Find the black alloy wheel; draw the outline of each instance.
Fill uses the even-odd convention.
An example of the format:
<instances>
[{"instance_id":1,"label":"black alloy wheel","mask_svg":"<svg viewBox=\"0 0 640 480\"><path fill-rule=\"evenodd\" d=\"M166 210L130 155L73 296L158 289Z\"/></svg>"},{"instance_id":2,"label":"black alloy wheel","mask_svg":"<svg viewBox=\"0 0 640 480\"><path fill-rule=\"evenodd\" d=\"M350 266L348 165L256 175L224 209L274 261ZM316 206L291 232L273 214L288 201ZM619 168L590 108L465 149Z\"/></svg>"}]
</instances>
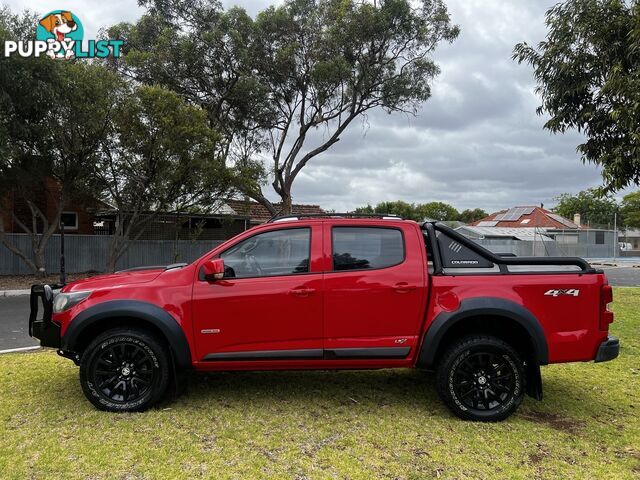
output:
<instances>
[{"instance_id":1,"label":"black alloy wheel","mask_svg":"<svg viewBox=\"0 0 640 480\"><path fill-rule=\"evenodd\" d=\"M515 386L515 376L510 367L504 359L493 353L485 353L479 352L467 356L458 364L453 374L453 387L457 397L464 405L470 408L485 410L490 410L498 407L514 394Z\"/></svg>"},{"instance_id":2,"label":"black alloy wheel","mask_svg":"<svg viewBox=\"0 0 640 480\"><path fill-rule=\"evenodd\" d=\"M524 365L520 357L510 345L495 337L477 335L467 337L452 345L445 354L437 370L437 381L438 391L445 404L458 416L463 419L483 421L498 421L507 418L519 407L524 395Z\"/></svg>"},{"instance_id":3,"label":"black alloy wheel","mask_svg":"<svg viewBox=\"0 0 640 480\"><path fill-rule=\"evenodd\" d=\"M122 342L99 353L96 367L93 371L93 383L102 393L113 401L118 401L122 402L134 400L143 396L152 384L154 373L153 369L154 365L151 355L136 344Z\"/></svg>"}]
</instances>

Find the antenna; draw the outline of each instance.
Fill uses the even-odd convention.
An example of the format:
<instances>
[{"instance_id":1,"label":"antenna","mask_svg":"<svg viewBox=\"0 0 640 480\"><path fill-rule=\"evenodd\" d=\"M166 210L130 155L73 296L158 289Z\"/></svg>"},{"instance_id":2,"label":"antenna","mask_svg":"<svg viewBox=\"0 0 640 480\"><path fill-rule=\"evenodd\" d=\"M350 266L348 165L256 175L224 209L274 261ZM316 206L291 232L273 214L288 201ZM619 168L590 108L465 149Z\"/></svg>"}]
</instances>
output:
<instances>
[{"instance_id":1,"label":"antenna","mask_svg":"<svg viewBox=\"0 0 640 480\"><path fill-rule=\"evenodd\" d=\"M267 223L271 223L275 220L279 218L280 218L281 214L285 207L283 205L277 212L277 213L272 216L268 221Z\"/></svg>"}]
</instances>

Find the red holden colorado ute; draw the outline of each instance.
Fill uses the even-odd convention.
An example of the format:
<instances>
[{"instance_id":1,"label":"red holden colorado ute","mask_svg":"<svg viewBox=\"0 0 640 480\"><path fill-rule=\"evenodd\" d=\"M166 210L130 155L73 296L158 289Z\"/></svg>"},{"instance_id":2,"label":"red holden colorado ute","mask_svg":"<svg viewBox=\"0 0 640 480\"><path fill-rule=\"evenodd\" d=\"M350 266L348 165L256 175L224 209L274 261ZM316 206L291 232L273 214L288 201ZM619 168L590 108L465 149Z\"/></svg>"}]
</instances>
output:
<instances>
[{"instance_id":1,"label":"red holden colorado ute","mask_svg":"<svg viewBox=\"0 0 640 480\"><path fill-rule=\"evenodd\" d=\"M64 286L34 285L31 291L30 333L45 346L54 348L80 366L80 383L85 395L97 408L110 411L141 411L157 403L169 389L180 384L181 373L190 368L197 371L303 369L352 369L417 368L435 371L438 394L452 412L463 419L494 421L505 419L517 409L525 393L541 401L542 397L540 366L551 363L612 360L618 356L619 340L607 333L614 316L608 309L613 294L605 275L580 258L518 257L495 254L440 223L422 224L393 217L329 214L317 217L284 217L253 228L218 246L190 264L139 268L77 281Z\"/></svg>"}]
</instances>

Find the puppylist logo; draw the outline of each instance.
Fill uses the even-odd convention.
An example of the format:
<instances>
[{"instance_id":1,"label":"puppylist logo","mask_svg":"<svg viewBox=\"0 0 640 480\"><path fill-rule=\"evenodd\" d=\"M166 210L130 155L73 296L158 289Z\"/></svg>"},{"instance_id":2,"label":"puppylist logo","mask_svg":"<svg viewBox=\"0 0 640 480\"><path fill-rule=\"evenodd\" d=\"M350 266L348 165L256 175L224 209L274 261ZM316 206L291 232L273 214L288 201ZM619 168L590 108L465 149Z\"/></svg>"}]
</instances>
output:
<instances>
[{"instance_id":1,"label":"puppylist logo","mask_svg":"<svg viewBox=\"0 0 640 480\"><path fill-rule=\"evenodd\" d=\"M58 59L85 58L105 58L109 56L120 57L123 40L100 40L90 39L83 43L84 31L82 24L78 17L70 11L60 10L55 10L41 17L36 28L36 41L5 41L4 48L4 56L18 55L22 57L26 57L46 55L51 58Z\"/></svg>"}]
</instances>

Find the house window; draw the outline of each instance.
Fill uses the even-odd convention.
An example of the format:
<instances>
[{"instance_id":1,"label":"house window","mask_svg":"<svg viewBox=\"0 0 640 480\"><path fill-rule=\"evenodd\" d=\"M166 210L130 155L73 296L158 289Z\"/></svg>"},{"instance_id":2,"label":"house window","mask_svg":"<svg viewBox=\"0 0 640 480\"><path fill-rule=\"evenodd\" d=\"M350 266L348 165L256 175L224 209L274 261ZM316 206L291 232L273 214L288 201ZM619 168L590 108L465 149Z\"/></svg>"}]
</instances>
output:
<instances>
[{"instance_id":1,"label":"house window","mask_svg":"<svg viewBox=\"0 0 640 480\"><path fill-rule=\"evenodd\" d=\"M558 234L554 236L554 240L558 243L565 244L578 244L579 240L578 235L566 234Z\"/></svg>"},{"instance_id":2,"label":"house window","mask_svg":"<svg viewBox=\"0 0 640 480\"><path fill-rule=\"evenodd\" d=\"M605 242L605 232L603 231L596 231L595 234L595 243L598 244L604 244Z\"/></svg>"},{"instance_id":3,"label":"house window","mask_svg":"<svg viewBox=\"0 0 640 480\"><path fill-rule=\"evenodd\" d=\"M64 224L64 231L71 230L78 230L78 216L76 212L63 212L61 215L60 222Z\"/></svg>"},{"instance_id":4,"label":"house window","mask_svg":"<svg viewBox=\"0 0 640 480\"><path fill-rule=\"evenodd\" d=\"M199 228L206 229L219 229L223 227L221 219L213 218L190 217L188 227L191 229Z\"/></svg>"},{"instance_id":5,"label":"house window","mask_svg":"<svg viewBox=\"0 0 640 480\"><path fill-rule=\"evenodd\" d=\"M530 221L530 219L523 219L521 222L521 224L528 224Z\"/></svg>"}]
</instances>

